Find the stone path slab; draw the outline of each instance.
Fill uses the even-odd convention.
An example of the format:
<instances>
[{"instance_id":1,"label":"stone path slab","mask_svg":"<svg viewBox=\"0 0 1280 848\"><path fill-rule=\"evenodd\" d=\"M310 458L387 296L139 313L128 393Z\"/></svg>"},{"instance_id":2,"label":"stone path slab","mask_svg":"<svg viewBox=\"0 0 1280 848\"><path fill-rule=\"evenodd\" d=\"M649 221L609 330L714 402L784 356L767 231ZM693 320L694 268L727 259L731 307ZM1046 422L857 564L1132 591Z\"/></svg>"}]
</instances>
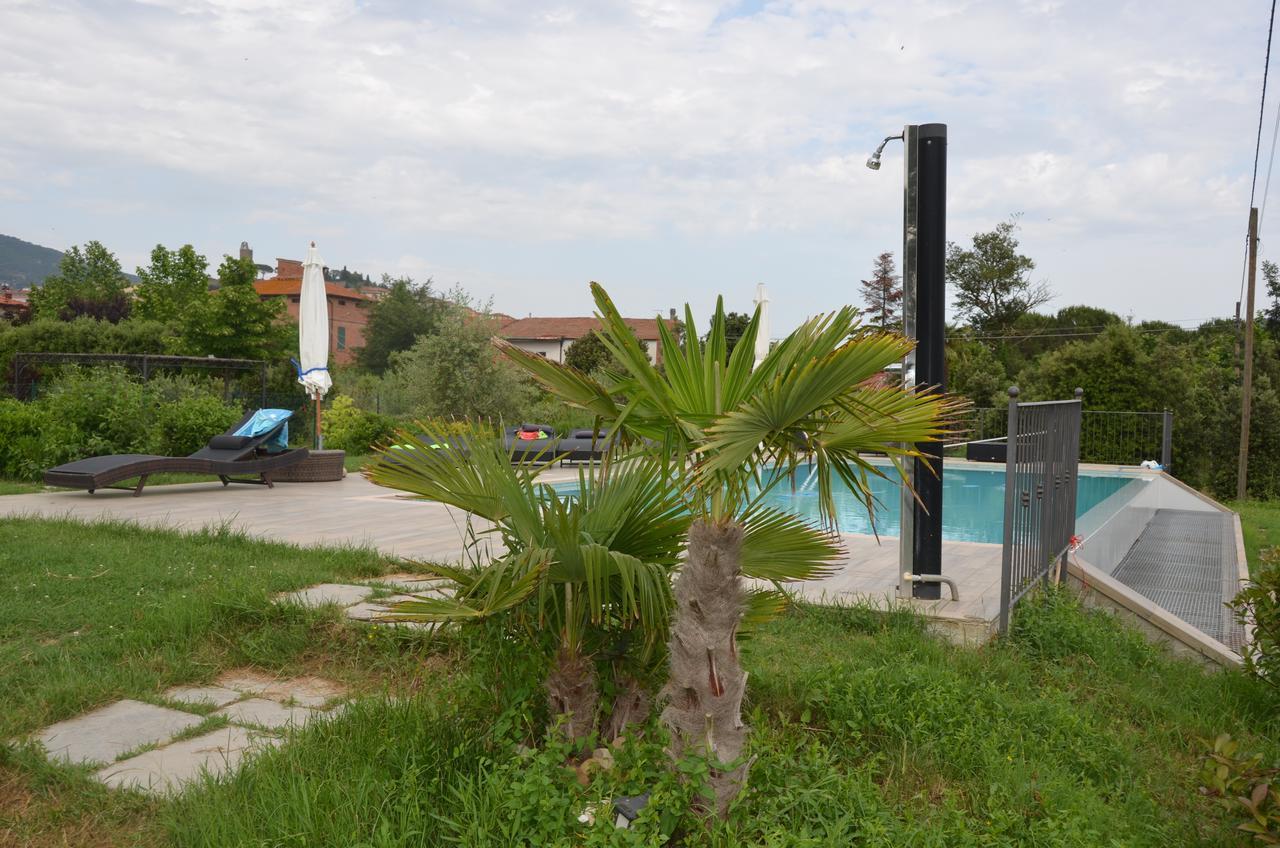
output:
<instances>
[{"instance_id":1,"label":"stone path slab","mask_svg":"<svg viewBox=\"0 0 1280 848\"><path fill-rule=\"evenodd\" d=\"M329 605L347 606L362 601L374 592L374 587L364 585L324 583L295 592L282 594L276 598L277 603L293 604L311 608Z\"/></svg>"},{"instance_id":2,"label":"stone path slab","mask_svg":"<svg viewBox=\"0 0 1280 848\"><path fill-rule=\"evenodd\" d=\"M403 601L414 600L414 595L394 595L374 601L365 601L346 608L346 616L350 619L358 621L371 622L386 613L390 605ZM378 622L382 623L395 623L393 622Z\"/></svg>"},{"instance_id":3,"label":"stone path slab","mask_svg":"<svg viewBox=\"0 0 1280 848\"><path fill-rule=\"evenodd\" d=\"M287 707L275 701L262 698L253 698L226 706L215 711L214 715L226 716L232 723L254 725L272 730L301 729L318 713L306 707Z\"/></svg>"},{"instance_id":4,"label":"stone path slab","mask_svg":"<svg viewBox=\"0 0 1280 848\"><path fill-rule=\"evenodd\" d=\"M235 671L225 673L217 679L218 686L234 690L244 694L260 696L284 703L290 703L307 707L320 707L332 700L344 696L347 692L346 688L335 682L312 676L283 679L253 671Z\"/></svg>"},{"instance_id":5,"label":"stone path slab","mask_svg":"<svg viewBox=\"0 0 1280 848\"><path fill-rule=\"evenodd\" d=\"M136 789L155 795L173 794L205 774L216 777L233 772L249 754L281 743L279 738L238 727L230 726L144 753L105 767L95 773L95 778L109 787L117 789Z\"/></svg>"},{"instance_id":6,"label":"stone path slab","mask_svg":"<svg viewBox=\"0 0 1280 848\"><path fill-rule=\"evenodd\" d=\"M222 686L179 686L171 688L163 693L164 697L169 700L191 705L221 707L245 697L246 693Z\"/></svg>"},{"instance_id":7,"label":"stone path slab","mask_svg":"<svg viewBox=\"0 0 1280 848\"><path fill-rule=\"evenodd\" d=\"M405 573L398 573L370 579L361 582L390 586L412 594L441 597L447 597L450 593L446 590L447 582L440 578L417 574Z\"/></svg>"},{"instance_id":8,"label":"stone path slab","mask_svg":"<svg viewBox=\"0 0 1280 848\"><path fill-rule=\"evenodd\" d=\"M51 760L60 760L75 764L99 764L110 763L126 752L143 746L164 742L204 721L202 716L132 700L122 700L78 717L49 726L37 736L47 750Z\"/></svg>"}]
</instances>

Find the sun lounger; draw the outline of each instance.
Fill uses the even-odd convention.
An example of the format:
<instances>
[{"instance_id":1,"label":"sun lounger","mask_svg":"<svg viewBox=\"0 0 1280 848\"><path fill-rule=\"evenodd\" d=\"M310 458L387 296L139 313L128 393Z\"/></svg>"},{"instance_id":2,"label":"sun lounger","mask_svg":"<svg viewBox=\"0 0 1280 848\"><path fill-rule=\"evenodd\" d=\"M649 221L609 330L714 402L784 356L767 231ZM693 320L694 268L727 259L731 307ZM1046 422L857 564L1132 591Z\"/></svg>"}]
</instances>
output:
<instances>
[{"instance_id":1,"label":"sun lounger","mask_svg":"<svg viewBox=\"0 0 1280 848\"><path fill-rule=\"evenodd\" d=\"M273 486L272 475L275 471L304 460L310 452L305 448L267 454L269 442L279 444L290 413L281 410L282 415L271 417L254 435L238 435L263 417L257 412L251 412L226 432L214 437L205 447L186 457L173 457L131 454L93 457L58 466L43 473L46 485L83 489L92 494L99 488L115 488L131 490L135 496L140 495L149 475L160 473L196 474L217 476L225 486L233 482ZM111 484L138 477L136 486L123 487ZM241 475L257 475L247 478Z\"/></svg>"},{"instance_id":2,"label":"sun lounger","mask_svg":"<svg viewBox=\"0 0 1280 848\"><path fill-rule=\"evenodd\" d=\"M523 424L507 431L504 442L513 461L529 461L533 460L551 462L558 457L558 448L561 438L554 428L541 424Z\"/></svg>"},{"instance_id":3,"label":"sun lounger","mask_svg":"<svg viewBox=\"0 0 1280 848\"><path fill-rule=\"evenodd\" d=\"M590 429L579 429L573 431L559 442L555 449L555 453L562 462L596 462L602 460L610 445L610 440L606 440L604 433Z\"/></svg>"}]
</instances>

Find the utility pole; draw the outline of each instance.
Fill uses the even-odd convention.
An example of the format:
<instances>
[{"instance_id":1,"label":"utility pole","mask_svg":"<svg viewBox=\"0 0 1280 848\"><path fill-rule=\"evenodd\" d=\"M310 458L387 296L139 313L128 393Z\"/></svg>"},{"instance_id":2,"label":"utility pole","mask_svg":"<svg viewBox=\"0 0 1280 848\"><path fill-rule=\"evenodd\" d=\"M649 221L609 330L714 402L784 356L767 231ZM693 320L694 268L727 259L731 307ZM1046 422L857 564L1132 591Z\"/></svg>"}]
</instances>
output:
<instances>
[{"instance_id":1,"label":"utility pole","mask_svg":"<svg viewBox=\"0 0 1280 848\"><path fill-rule=\"evenodd\" d=\"M1245 318L1245 328L1240 445L1237 481L1237 500L1242 501L1247 498L1247 474L1252 393L1256 269L1257 265L1257 242L1258 208L1250 210L1248 237L1247 311Z\"/></svg>"}]
</instances>

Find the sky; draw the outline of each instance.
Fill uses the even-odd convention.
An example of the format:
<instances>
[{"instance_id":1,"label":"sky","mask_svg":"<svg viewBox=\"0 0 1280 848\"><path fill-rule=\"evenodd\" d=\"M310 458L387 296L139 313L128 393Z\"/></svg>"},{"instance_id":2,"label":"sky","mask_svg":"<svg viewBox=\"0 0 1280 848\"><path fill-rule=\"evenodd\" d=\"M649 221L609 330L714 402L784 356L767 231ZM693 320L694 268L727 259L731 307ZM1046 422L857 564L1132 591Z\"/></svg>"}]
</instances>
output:
<instances>
[{"instance_id":1,"label":"sky","mask_svg":"<svg viewBox=\"0 0 1280 848\"><path fill-rule=\"evenodd\" d=\"M313 238L328 265L461 286L513 316L590 314L589 280L601 281L628 316L648 316L688 302L704 316L720 293L729 309L750 310L756 282L770 290L774 336L813 314L854 302L878 252L902 248L902 148L891 142L879 172L863 165L876 143L910 123L948 123L948 237L960 243L1018 213L1022 247L1056 297L1048 309L1086 302L1141 320L1195 321L1231 314L1239 296L1269 5L1266 1L884 0L878 2L655 0L409 2L405 0L0 0L0 232L59 249L100 239L133 271L156 245L192 244L215 264L248 240L259 262L301 257ZM1258 192L1261 201L1280 83L1266 113ZM1280 234L1280 211L1262 219L1261 255Z\"/></svg>"}]
</instances>

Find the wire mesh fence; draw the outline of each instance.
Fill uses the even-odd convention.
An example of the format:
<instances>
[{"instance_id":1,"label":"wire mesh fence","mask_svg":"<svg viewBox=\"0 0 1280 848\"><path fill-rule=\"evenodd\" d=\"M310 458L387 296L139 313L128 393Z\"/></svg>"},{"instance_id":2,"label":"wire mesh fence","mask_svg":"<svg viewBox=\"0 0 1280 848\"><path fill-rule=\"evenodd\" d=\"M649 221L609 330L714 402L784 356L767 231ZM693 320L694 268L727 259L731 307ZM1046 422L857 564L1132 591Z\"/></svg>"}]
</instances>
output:
<instances>
[{"instance_id":1,"label":"wire mesh fence","mask_svg":"<svg viewBox=\"0 0 1280 848\"><path fill-rule=\"evenodd\" d=\"M1168 470L1172 464L1171 454L1173 417L1171 412L1082 410L1080 432L1080 462L1121 465L1136 465L1148 460L1157 460ZM950 444L955 447L970 442L1003 439L1007 436L1008 416L1006 409L997 407L976 407L968 410L961 418L959 435Z\"/></svg>"}]
</instances>

